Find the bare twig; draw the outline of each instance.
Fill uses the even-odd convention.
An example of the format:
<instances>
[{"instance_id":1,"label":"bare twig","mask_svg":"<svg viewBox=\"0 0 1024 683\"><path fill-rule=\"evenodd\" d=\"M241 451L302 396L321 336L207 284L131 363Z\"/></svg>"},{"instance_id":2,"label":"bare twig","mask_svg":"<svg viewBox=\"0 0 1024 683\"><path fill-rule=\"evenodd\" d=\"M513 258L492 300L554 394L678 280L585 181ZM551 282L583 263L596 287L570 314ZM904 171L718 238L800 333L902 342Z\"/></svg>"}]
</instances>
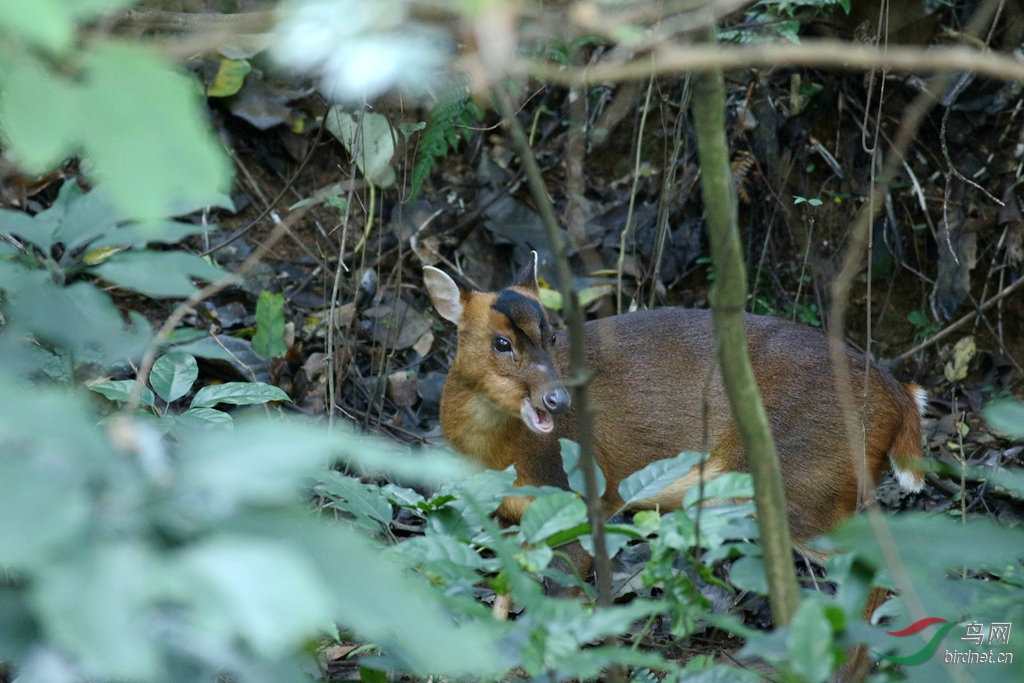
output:
<instances>
[{"instance_id":1,"label":"bare twig","mask_svg":"<svg viewBox=\"0 0 1024 683\"><path fill-rule=\"evenodd\" d=\"M1021 277L987 300L974 310L949 325L939 332L902 354L892 359L890 363L895 365L909 358L944 339L952 333L971 322L984 312L1001 301L1024 285L1024 277Z\"/></svg>"}]
</instances>

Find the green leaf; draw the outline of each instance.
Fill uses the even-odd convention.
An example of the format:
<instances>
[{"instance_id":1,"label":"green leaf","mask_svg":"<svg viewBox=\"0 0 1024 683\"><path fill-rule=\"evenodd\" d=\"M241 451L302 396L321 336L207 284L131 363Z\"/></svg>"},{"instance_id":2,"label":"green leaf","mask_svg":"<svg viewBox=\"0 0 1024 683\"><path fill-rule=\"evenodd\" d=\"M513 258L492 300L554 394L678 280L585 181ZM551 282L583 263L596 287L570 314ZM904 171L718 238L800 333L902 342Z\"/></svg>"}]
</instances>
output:
<instances>
[{"instance_id":1,"label":"green leaf","mask_svg":"<svg viewBox=\"0 0 1024 683\"><path fill-rule=\"evenodd\" d=\"M703 494L703 501L738 498L747 499L752 498L754 494L752 477L749 473L727 472L704 482L703 487L696 485L688 490L684 498L684 507L688 508L699 502L698 498Z\"/></svg>"},{"instance_id":2,"label":"green leaf","mask_svg":"<svg viewBox=\"0 0 1024 683\"><path fill-rule=\"evenodd\" d=\"M1004 399L988 404L983 411L983 415L986 421L992 429L1005 435L1012 439L1024 441L1024 402L1014 399Z\"/></svg>"},{"instance_id":3,"label":"green leaf","mask_svg":"<svg viewBox=\"0 0 1024 683\"><path fill-rule=\"evenodd\" d=\"M51 239L52 228L35 220L26 213L5 209L0 209L0 232L12 235L37 246L44 250L49 250L52 243Z\"/></svg>"},{"instance_id":4,"label":"green leaf","mask_svg":"<svg viewBox=\"0 0 1024 683\"><path fill-rule=\"evenodd\" d=\"M75 115L86 155L94 164L95 176L105 183L113 199L129 217L146 220L181 214L175 207L213 205L221 201L227 187L230 169L223 147L213 137L196 90L193 77L173 68L146 49L105 41L83 52L82 93Z\"/></svg>"},{"instance_id":5,"label":"green leaf","mask_svg":"<svg viewBox=\"0 0 1024 683\"><path fill-rule=\"evenodd\" d=\"M652 463L641 470L627 477L620 482L618 490L626 505L654 496L659 493L666 487L685 475L704 458L708 455L695 452L682 452L676 457L657 461Z\"/></svg>"},{"instance_id":6,"label":"green leaf","mask_svg":"<svg viewBox=\"0 0 1024 683\"><path fill-rule=\"evenodd\" d=\"M284 391L277 387L260 382L228 382L222 384L203 387L196 394L191 403L191 408L211 408L221 403L237 405L263 404L272 401L287 401L291 400Z\"/></svg>"},{"instance_id":7,"label":"green leaf","mask_svg":"<svg viewBox=\"0 0 1024 683\"><path fill-rule=\"evenodd\" d=\"M789 626L787 641L790 667L810 683L821 683L828 678L833 668L834 656L832 645L833 636L831 625L820 604L815 599L805 599L801 603Z\"/></svg>"},{"instance_id":8,"label":"green leaf","mask_svg":"<svg viewBox=\"0 0 1024 683\"><path fill-rule=\"evenodd\" d=\"M138 249L154 243L165 244L175 244L190 236L205 233L217 227L212 225L196 224L171 220L160 220L141 223L122 225L100 237L91 244L91 248L98 248L108 246L125 247Z\"/></svg>"},{"instance_id":9,"label":"green leaf","mask_svg":"<svg viewBox=\"0 0 1024 683\"><path fill-rule=\"evenodd\" d=\"M200 256L181 251L133 250L116 254L90 270L101 278L125 288L154 298L171 297L188 297L197 290L191 279L213 282L229 274L224 269L212 264Z\"/></svg>"},{"instance_id":10,"label":"green leaf","mask_svg":"<svg viewBox=\"0 0 1024 683\"><path fill-rule=\"evenodd\" d=\"M169 404L188 392L198 377L198 366L194 357L188 354L180 352L171 352L162 356L154 363L150 375L150 382L153 388L160 397Z\"/></svg>"},{"instance_id":11,"label":"green leaf","mask_svg":"<svg viewBox=\"0 0 1024 683\"><path fill-rule=\"evenodd\" d=\"M276 294L264 290L259 297L256 309L256 324L257 328L252 340L253 351L262 358L269 359L284 355L288 349L284 341L284 336L286 324L283 308L284 304L284 295L280 293Z\"/></svg>"},{"instance_id":12,"label":"green leaf","mask_svg":"<svg viewBox=\"0 0 1024 683\"><path fill-rule=\"evenodd\" d=\"M381 491L393 505L411 509L416 508L420 505L425 503L424 496L411 488L401 487L390 483L381 487Z\"/></svg>"},{"instance_id":13,"label":"green leaf","mask_svg":"<svg viewBox=\"0 0 1024 683\"><path fill-rule=\"evenodd\" d=\"M0 0L0 28L8 30L26 42L55 53L62 52L71 45L74 35L74 28L71 16L59 0Z\"/></svg>"},{"instance_id":14,"label":"green leaf","mask_svg":"<svg viewBox=\"0 0 1024 683\"><path fill-rule=\"evenodd\" d=\"M188 428L208 428L233 427L234 423L232 416L222 411L210 408L192 408L174 417L176 425Z\"/></svg>"},{"instance_id":15,"label":"green leaf","mask_svg":"<svg viewBox=\"0 0 1024 683\"><path fill-rule=\"evenodd\" d=\"M740 589L750 591L762 595L768 595L768 586L762 558L749 556L745 556L737 560L730 568L729 582Z\"/></svg>"},{"instance_id":16,"label":"green leaf","mask_svg":"<svg viewBox=\"0 0 1024 683\"><path fill-rule=\"evenodd\" d=\"M563 468L567 475L570 487L574 491L585 496L585 488L584 475L579 463L580 449L579 444L569 439L559 438ZM606 480L600 467L595 459L593 463L598 487L598 496L603 496L606 489Z\"/></svg>"},{"instance_id":17,"label":"green leaf","mask_svg":"<svg viewBox=\"0 0 1024 683\"><path fill-rule=\"evenodd\" d=\"M132 391L137 382L134 380L111 380L87 385L87 388L102 395L108 399L113 401L126 402L130 401ZM153 393L149 388L143 386L140 396L140 402L144 405L151 406L155 405L155 397Z\"/></svg>"},{"instance_id":18,"label":"green leaf","mask_svg":"<svg viewBox=\"0 0 1024 683\"><path fill-rule=\"evenodd\" d=\"M193 617L205 628L224 638L240 637L251 644L257 651L272 657L279 656L321 631L331 629L330 590L306 556L285 544L263 539L256 540L238 536L222 535L187 547L179 556L176 568L184 585L188 586Z\"/></svg>"},{"instance_id":19,"label":"green leaf","mask_svg":"<svg viewBox=\"0 0 1024 683\"><path fill-rule=\"evenodd\" d=\"M587 518L586 504L577 494L569 492L560 492L538 498L526 509L520 523L520 530L527 541L537 543L554 534L574 527L585 522Z\"/></svg>"},{"instance_id":20,"label":"green leaf","mask_svg":"<svg viewBox=\"0 0 1024 683\"><path fill-rule=\"evenodd\" d=\"M603 285L596 285L582 289L578 292L578 302L580 307L587 307L595 301L606 295L611 294L615 289L614 285L608 284Z\"/></svg>"},{"instance_id":21,"label":"green leaf","mask_svg":"<svg viewBox=\"0 0 1024 683\"><path fill-rule=\"evenodd\" d=\"M68 200L62 212L55 215L55 227L51 239L53 243L62 242L67 250L74 250L94 242L102 236L116 232L118 222L122 220L121 216L105 190L101 187L84 194L77 188L71 188L68 193Z\"/></svg>"}]
</instances>

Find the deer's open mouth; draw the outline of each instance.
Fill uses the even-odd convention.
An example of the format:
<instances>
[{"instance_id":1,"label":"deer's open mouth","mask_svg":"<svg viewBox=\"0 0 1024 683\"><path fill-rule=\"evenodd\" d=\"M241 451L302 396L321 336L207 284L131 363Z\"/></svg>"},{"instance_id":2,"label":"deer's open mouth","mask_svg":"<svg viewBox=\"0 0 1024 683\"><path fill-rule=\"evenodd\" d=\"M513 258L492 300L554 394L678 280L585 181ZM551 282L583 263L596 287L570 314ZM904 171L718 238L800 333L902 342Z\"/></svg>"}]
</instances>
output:
<instances>
[{"instance_id":1,"label":"deer's open mouth","mask_svg":"<svg viewBox=\"0 0 1024 683\"><path fill-rule=\"evenodd\" d=\"M554 425L552 415L544 409L535 407L527 396L523 401L520 413L523 422L534 432L541 435L550 433L553 429Z\"/></svg>"}]
</instances>

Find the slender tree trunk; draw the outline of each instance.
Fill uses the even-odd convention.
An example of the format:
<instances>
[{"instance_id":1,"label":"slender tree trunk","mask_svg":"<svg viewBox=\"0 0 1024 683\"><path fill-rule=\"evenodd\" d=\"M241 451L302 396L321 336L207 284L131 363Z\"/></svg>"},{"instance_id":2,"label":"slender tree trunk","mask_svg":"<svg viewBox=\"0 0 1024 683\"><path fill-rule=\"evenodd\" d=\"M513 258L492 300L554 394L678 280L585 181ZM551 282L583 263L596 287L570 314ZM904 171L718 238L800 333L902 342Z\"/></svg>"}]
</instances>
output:
<instances>
[{"instance_id":1,"label":"slender tree trunk","mask_svg":"<svg viewBox=\"0 0 1024 683\"><path fill-rule=\"evenodd\" d=\"M692 111L697 135L702 178L702 196L706 213L711 251L717 277L711 296L718 355L726 392L739 429L754 480L756 513L760 530L773 617L776 625L787 625L796 610L799 600L780 468L768 422L749 359L744 327L744 312L747 294L747 282L737 224L734 189L732 185L725 129L725 90L722 71L711 71L695 75Z\"/></svg>"}]
</instances>

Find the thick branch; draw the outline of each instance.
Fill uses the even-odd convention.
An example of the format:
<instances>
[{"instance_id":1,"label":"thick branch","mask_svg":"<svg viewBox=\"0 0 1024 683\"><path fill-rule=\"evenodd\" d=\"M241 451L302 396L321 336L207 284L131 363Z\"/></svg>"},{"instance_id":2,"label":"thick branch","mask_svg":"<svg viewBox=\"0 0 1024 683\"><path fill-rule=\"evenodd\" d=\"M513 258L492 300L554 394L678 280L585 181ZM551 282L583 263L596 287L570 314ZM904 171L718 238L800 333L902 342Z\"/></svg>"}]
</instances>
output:
<instances>
[{"instance_id":1,"label":"thick branch","mask_svg":"<svg viewBox=\"0 0 1024 683\"><path fill-rule=\"evenodd\" d=\"M781 472L769 425L748 355L744 326L744 311L747 295L747 284L738 229L725 132L725 91L722 71L712 71L695 75L692 109L697 136L702 179L702 196L707 217L711 251L718 278L712 293L713 318L720 366L725 388L744 446L754 480L755 503L764 554L771 609L776 625L789 623L799 603Z\"/></svg>"}]
</instances>

